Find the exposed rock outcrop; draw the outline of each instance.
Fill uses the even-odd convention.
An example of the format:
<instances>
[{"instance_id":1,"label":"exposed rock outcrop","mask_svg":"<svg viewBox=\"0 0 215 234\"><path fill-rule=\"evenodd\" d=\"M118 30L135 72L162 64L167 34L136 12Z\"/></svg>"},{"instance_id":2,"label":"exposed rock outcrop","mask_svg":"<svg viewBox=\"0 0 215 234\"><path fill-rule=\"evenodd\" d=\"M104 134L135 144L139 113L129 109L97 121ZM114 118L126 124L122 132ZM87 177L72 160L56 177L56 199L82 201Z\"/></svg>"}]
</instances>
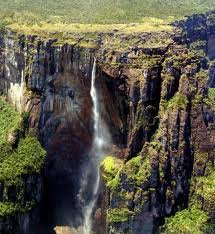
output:
<instances>
[{"instance_id":1,"label":"exposed rock outcrop","mask_svg":"<svg viewBox=\"0 0 215 234\"><path fill-rule=\"evenodd\" d=\"M209 178L214 171L214 150L215 146L214 131L214 73L214 12L203 15L195 15L184 21L177 22L172 32L139 33L135 35L99 34L96 48L82 48L78 44L58 46L54 40L45 40L37 36L16 35L10 32L2 35L0 57L2 64L0 68L0 89L19 110L24 110L30 113L29 122L30 131L36 133L48 154L44 177L45 181L44 204L49 216L44 212L44 225L50 224L52 229L57 225L71 225L76 229L82 223L81 203L78 195L84 166L89 161L93 129L90 92L91 72L93 59L96 55L98 62L98 69L96 77L102 119L107 125L112 137L114 161L113 171L108 171L104 163L103 168L105 187L98 203L100 209L95 212L95 220L100 226L104 225L103 233L130 233L136 234L157 232L160 225L164 223L164 218L190 206L192 200L205 206L210 218L214 218L214 210L208 194L199 194L200 189L205 186L201 179ZM117 47L115 41L121 43Z\"/></svg>"},{"instance_id":2,"label":"exposed rock outcrop","mask_svg":"<svg viewBox=\"0 0 215 234\"><path fill-rule=\"evenodd\" d=\"M212 107L214 98L212 85L213 81L213 58L210 46L211 36L214 34L210 19L215 15L195 15L182 23L184 35L168 46L164 54L160 54L160 58L156 63L150 65L146 72L142 72L146 84L149 77L155 77L141 94L141 100L150 101L150 90L155 92L151 97L155 99L154 106L155 110L151 120L159 119L159 124L155 125L154 136L143 141L142 148L127 155L127 162L108 178L106 182L109 193L109 210L107 211L108 233L152 233L156 232L164 217L171 215L180 210L196 205L208 213L210 219L214 219L214 206L210 203L214 190L206 189L209 182L214 185L213 175L214 171L214 150L215 146L214 133L214 111ZM134 127L133 141L127 148L140 146L140 135L136 136L138 132ZM108 170L108 162L104 162L104 178L107 178ZM150 122L141 122L139 128L148 128ZM147 116L145 112L140 118L143 121ZM206 45L203 49L196 45ZM159 80L155 86L153 80ZM211 61L206 59L207 53ZM154 66L158 69L154 73ZM211 204L210 208L205 204ZM149 99L145 98L148 93ZM201 189L206 192L200 193Z\"/></svg>"}]
</instances>

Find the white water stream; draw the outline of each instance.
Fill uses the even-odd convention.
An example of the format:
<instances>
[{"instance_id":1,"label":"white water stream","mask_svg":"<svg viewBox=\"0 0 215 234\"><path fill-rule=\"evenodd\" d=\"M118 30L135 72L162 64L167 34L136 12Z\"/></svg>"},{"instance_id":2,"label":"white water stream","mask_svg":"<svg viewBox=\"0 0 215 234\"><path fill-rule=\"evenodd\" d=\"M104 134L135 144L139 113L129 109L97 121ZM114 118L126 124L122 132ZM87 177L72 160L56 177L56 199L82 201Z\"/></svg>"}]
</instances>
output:
<instances>
[{"instance_id":1,"label":"white water stream","mask_svg":"<svg viewBox=\"0 0 215 234\"><path fill-rule=\"evenodd\" d=\"M109 134L101 119L100 111L99 108L99 104L98 93L96 87L96 59L94 59L93 67L92 72L91 88L90 93L93 103L93 112L94 128L92 153L91 158L92 156L91 163L90 162L89 165L88 171L92 172L93 169L94 171L92 189L92 198L89 203L85 206L83 210L84 212L84 234L91 234L92 232L92 214L95 207L99 192L100 178L100 162L105 153L109 144ZM86 183L88 182L87 178L85 178L85 189L84 189L86 192L86 187L90 185Z\"/></svg>"}]
</instances>

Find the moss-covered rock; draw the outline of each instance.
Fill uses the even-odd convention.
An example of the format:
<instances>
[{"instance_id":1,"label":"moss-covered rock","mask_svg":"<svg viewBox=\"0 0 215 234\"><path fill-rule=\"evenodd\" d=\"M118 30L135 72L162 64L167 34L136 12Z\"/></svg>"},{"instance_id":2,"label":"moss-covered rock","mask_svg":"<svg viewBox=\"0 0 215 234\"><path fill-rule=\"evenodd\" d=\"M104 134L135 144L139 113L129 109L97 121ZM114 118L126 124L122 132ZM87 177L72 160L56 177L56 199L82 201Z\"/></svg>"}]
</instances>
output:
<instances>
[{"instance_id":1,"label":"moss-covered rock","mask_svg":"<svg viewBox=\"0 0 215 234\"><path fill-rule=\"evenodd\" d=\"M176 234L174 233L183 234L193 234L191 233L201 234L205 233L205 232L208 227L207 222L209 217L208 217L207 213L196 207L191 207L191 208L183 210L178 212L172 217L166 218L165 222L164 229L161 233L170 234Z\"/></svg>"},{"instance_id":2,"label":"moss-covered rock","mask_svg":"<svg viewBox=\"0 0 215 234\"><path fill-rule=\"evenodd\" d=\"M187 104L187 101L186 96L185 96L180 93L176 93L174 97L173 98L169 100L167 107L168 110L181 109L185 109Z\"/></svg>"},{"instance_id":3,"label":"moss-covered rock","mask_svg":"<svg viewBox=\"0 0 215 234\"><path fill-rule=\"evenodd\" d=\"M0 202L0 217L5 217L15 215L22 213L26 213L26 212L30 211L35 204L34 203L30 203L30 202L24 207L17 203L7 202Z\"/></svg>"},{"instance_id":4,"label":"moss-covered rock","mask_svg":"<svg viewBox=\"0 0 215 234\"><path fill-rule=\"evenodd\" d=\"M214 217L215 215L215 202L214 198L215 190L215 172L214 168L212 172L210 175L206 176L201 176L194 178L193 185L193 193L191 197L191 201L196 204L197 204L202 207L202 209L208 213L211 217Z\"/></svg>"},{"instance_id":5,"label":"moss-covered rock","mask_svg":"<svg viewBox=\"0 0 215 234\"><path fill-rule=\"evenodd\" d=\"M13 150L6 156L4 155L4 159L0 164L0 181L4 183L5 185L8 184L8 185L15 184L15 185L21 181L24 175L39 174L43 165L46 153L42 148L40 144L36 138L32 137L27 137L23 139L22 139L19 144L17 149Z\"/></svg>"},{"instance_id":6,"label":"moss-covered rock","mask_svg":"<svg viewBox=\"0 0 215 234\"><path fill-rule=\"evenodd\" d=\"M38 219L34 217L38 210L38 206L41 201L42 197L43 181L42 183L41 172L45 160L46 152L40 144L37 138L28 134L28 123L29 113L24 113L20 114L8 103L1 96L0 101L0 159L0 233L23 233L24 226L23 222L29 222L25 227L27 231L31 229L30 225L35 225Z\"/></svg>"},{"instance_id":7,"label":"moss-covered rock","mask_svg":"<svg viewBox=\"0 0 215 234\"><path fill-rule=\"evenodd\" d=\"M211 107L211 108L215 113L215 88L210 88L208 89L208 93L207 98L206 96L204 100L206 104L210 107Z\"/></svg>"},{"instance_id":8,"label":"moss-covered rock","mask_svg":"<svg viewBox=\"0 0 215 234\"><path fill-rule=\"evenodd\" d=\"M0 98L0 145L6 142L10 133L12 133L18 129L20 125L21 119L20 115L16 111L14 107L6 102L5 98L1 97Z\"/></svg>"},{"instance_id":9,"label":"moss-covered rock","mask_svg":"<svg viewBox=\"0 0 215 234\"><path fill-rule=\"evenodd\" d=\"M131 217L133 214L134 213L127 208L116 208L114 209L109 209L107 212L107 214L108 222L113 223L124 222L128 221L129 217Z\"/></svg>"},{"instance_id":10,"label":"moss-covered rock","mask_svg":"<svg viewBox=\"0 0 215 234\"><path fill-rule=\"evenodd\" d=\"M144 159L142 156L138 156L130 160L126 163L121 171L121 174L126 176L126 181L129 183L133 184L133 186L138 187L142 187L146 181L148 181L150 175L151 169L149 158L146 156Z\"/></svg>"},{"instance_id":11,"label":"moss-covered rock","mask_svg":"<svg viewBox=\"0 0 215 234\"><path fill-rule=\"evenodd\" d=\"M112 156L109 156L105 157L101 164L103 171L103 178L106 180L107 184L115 178L121 167L123 163L122 160L115 158L117 157Z\"/></svg>"}]
</instances>

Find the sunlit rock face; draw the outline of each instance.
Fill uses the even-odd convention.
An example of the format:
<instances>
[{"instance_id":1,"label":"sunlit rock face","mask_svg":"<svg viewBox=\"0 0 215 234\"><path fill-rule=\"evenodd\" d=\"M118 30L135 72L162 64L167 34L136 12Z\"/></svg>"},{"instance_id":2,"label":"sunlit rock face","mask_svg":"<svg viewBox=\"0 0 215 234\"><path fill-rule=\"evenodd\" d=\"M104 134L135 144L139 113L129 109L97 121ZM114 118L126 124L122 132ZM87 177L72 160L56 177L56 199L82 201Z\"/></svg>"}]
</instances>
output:
<instances>
[{"instance_id":1,"label":"sunlit rock face","mask_svg":"<svg viewBox=\"0 0 215 234\"><path fill-rule=\"evenodd\" d=\"M81 234L83 233L83 229L81 228L76 229L69 227L55 227L54 229L56 234Z\"/></svg>"},{"instance_id":2,"label":"sunlit rock face","mask_svg":"<svg viewBox=\"0 0 215 234\"><path fill-rule=\"evenodd\" d=\"M1 89L2 89L6 90L9 101L14 104L14 105L20 113L23 109L24 103L25 83L24 79L25 63L24 53L19 53L16 43L13 38L8 37L3 41L1 41L1 43L3 54L1 52L1 62L2 70L1 77L2 75L1 84Z\"/></svg>"}]
</instances>

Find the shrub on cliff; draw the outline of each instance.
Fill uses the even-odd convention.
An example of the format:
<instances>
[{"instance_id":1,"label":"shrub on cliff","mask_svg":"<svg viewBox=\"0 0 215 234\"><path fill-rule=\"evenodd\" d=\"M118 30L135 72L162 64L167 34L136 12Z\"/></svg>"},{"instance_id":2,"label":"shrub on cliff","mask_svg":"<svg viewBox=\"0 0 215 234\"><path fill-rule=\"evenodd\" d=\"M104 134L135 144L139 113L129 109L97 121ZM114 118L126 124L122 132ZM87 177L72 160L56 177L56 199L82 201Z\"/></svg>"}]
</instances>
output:
<instances>
[{"instance_id":1,"label":"shrub on cliff","mask_svg":"<svg viewBox=\"0 0 215 234\"><path fill-rule=\"evenodd\" d=\"M194 183L193 184L194 188L195 188L191 198L191 201L196 204L197 204L202 207L202 209L208 213L211 217L214 217L215 215L215 202L214 198L215 192L215 171L213 168L213 171L207 176L201 176L195 177Z\"/></svg>"},{"instance_id":2,"label":"shrub on cliff","mask_svg":"<svg viewBox=\"0 0 215 234\"><path fill-rule=\"evenodd\" d=\"M103 171L103 177L105 181L109 182L115 178L122 165L122 160L116 158L112 156L109 156L105 157L101 164Z\"/></svg>"},{"instance_id":3,"label":"shrub on cliff","mask_svg":"<svg viewBox=\"0 0 215 234\"><path fill-rule=\"evenodd\" d=\"M35 181L34 188L35 190L31 193L40 192L40 174L45 158L46 153L40 144L37 138L28 135L28 122L29 114L27 113L20 114L8 103L0 96L0 216L6 216L13 215L16 213L21 213L29 211L37 201L36 194L29 195L29 191L27 192L29 184L26 186L27 181Z\"/></svg>"},{"instance_id":4,"label":"shrub on cliff","mask_svg":"<svg viewBox=\"0 0 215 234\"><path fill-rule=\"evenodd\" d=\"M40 173L41 167L44 161L46 153L42 148L40 144L36 138L32 137L26 137L25 139L21 140L21 141L17 149L13 151L9 154L5 158L0 164L0 181L4 182L6 184L11 184L16 183L22 180L22 176L24 175L35 174Z\"/></svg>"},{"instance_id":5,"label":"shrub on cliff","mask_svg":"<svg viewBox=\"0 0 215 234\"><path fill-rule=\"evenodd\" d=\"M20 116L18 112L16 112L15 108L7 103L3 97L0 97L0 145L6 142L9 134L10 133L16 130L19 126L21 120Z\"/></svg>"},{"instance_id":6,"label":"shrub on cliff","mask_svg":"<svg viewBox=\"0 0 215 234\"><path fill-rule=\"evenodd\" d=\"M183 234L194 234L192 233L199 234L203 234L206 230L208 227L207 222L209 217L208 217L207 213L201 210L194 206L193 207L178 212L172 217L166 218L165 222L164 229L161 233L170 234L176 234L174 233Z\"/></svg>"},{"instance_id":7,"label":"shrub on cliff","mask_svg":"<svg viewBox=\"0 0 215 234\"><path fill-rule=\"evenodd\" d=\"M107 213L108 222L111 223L119 223L128 221L129 217L131 217L133 214L134 213L127 208L116 208L114 209L109 209Z\"/></svg>"},{"instance_id":8,"label":"shrub on cliff","mask_svg":"<svg viewBox=\"0 0 215 234\"><path fill-rule=\"evenodd\" d=\"M204 99L206 100L204 100L207 105L215 112L215 88L209 88L208 91L208 96Z\"/></svg>"},{"instance_id":9,"label":"shrub on cliff","mask_svg":"<svg viewBox=\"0 0 215 234\"><path fill-rule=\"evenodd\" d=\"M177 92L173 98L169 100L167 109L169 110L181 108L179 109L185 109L187 104L187 102L186 97L178 92L178 94Z\"/></svg>"}]
</instances>

